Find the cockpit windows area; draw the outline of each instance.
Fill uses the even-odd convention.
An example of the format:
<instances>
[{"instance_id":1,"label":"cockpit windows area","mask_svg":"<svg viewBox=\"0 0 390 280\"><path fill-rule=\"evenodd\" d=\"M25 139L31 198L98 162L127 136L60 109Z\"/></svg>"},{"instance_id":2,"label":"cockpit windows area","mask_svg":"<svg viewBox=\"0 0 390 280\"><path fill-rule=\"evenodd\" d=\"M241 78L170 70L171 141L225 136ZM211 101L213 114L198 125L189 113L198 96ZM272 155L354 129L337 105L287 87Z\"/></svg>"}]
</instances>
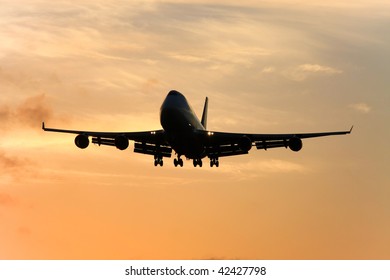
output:
<instances>
[{"instance_id":1,"label":"cockpit windows area","mask_svg":"<svg viewBox=\"0 0 390 280\"><path fill-rule=\"evenodd\" d=\"M179 96L182 94L180 93L179 92L175 90L171 90L168 94L168 96Z\"/></svg>"}]
</instances>

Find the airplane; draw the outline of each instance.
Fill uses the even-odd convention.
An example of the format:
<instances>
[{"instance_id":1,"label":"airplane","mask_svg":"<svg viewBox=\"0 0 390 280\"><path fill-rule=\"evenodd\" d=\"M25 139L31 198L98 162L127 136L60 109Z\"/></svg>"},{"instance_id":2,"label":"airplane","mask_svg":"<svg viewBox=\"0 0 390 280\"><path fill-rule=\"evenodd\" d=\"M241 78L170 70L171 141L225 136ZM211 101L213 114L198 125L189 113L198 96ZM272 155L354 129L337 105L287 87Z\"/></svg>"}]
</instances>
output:
<instances>
[{"instance_id":1,"label":"airplane","mask_svg":"<svg viewBox=\"0 0 390 280\"><path fill-rule=\"evenodd\" d=\"M201 121L195 114L184 95L175 90L171 90L164 100L160 109L160 122L163 129L137 132L101 132L47 128L43 121L42 126L43 131L77 134L74 141L76 146L81 149L88 148L90 136L93 144L113 146L120 150L126 150L129 146L129 140L134 141L134 152L154 156L154 166L163 166L163 157L171 158L173 150L176 155L173 162L175 167L183 167L183 161L182 156L193 161L193 167L203 167L202 159L208 157L210 161L210 167L219 167L219 158L229 156L248 154L252 147L265 150L273 148L284 147L296 152L300 151L303 145L301 139L334 135L343 135L352 133L352 129L345 131L310 133L270 134L232 133L207 130L208 100L206 96Z\"/></svg>"}]
</instances>

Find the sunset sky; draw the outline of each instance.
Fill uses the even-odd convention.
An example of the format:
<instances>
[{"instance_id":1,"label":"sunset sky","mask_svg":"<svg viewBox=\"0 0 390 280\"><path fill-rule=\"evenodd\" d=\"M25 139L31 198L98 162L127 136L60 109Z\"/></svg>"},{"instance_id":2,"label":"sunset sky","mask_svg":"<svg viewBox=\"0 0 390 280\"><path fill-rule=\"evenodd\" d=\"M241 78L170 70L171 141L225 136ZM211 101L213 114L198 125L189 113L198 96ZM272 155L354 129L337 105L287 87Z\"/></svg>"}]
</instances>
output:
<instances>
[{"instance_id":1,"label":"sunset sky","mask_svg":"<svg viewBox=\"0 0 390 280\"><path fill-rule=\"evenodd\" d=\"M325 1L314 0L172 1L128 1L0 0L0 259L390 259L390 128L390 2L377 0ZM354 129L352 135L303 140L303 150L297 153L282 148L265 151L252 149L248 155L220 159L220 168L210 168L206 158L203 168L194 168L191 161L184 161L184 168L174 168L173 159L165 159L164 167L154 167L152 156L133 153L133 142L125 152L109 147L91 146L82 151L74 145L74 135L50 133L41 131L42 120L49 127L84 130L111 131L132 131L160 129L159 107L170 89L182 91L200 117L205 96L209 97L209 130L254 133L316 132Z\"/></svg>"}]
</instances>

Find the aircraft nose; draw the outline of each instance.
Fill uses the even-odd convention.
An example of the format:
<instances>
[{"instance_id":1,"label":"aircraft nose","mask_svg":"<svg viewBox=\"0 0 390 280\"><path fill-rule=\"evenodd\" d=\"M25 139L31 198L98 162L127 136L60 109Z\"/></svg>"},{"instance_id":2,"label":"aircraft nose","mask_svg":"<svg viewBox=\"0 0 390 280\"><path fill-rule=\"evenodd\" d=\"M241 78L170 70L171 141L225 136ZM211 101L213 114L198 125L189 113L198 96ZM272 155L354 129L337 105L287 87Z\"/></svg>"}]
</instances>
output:
<instances>
[{"instance_id":1,"label":"aircraft nose","mask_svg":"<svg viewBox=\"0 0 390 280\"><path fill-rule=\"evenodd\" d=\"M168 94L168 96L181 96L183 95L179 92L175 90L171 90Z\"/></svg>"}]
</instances>

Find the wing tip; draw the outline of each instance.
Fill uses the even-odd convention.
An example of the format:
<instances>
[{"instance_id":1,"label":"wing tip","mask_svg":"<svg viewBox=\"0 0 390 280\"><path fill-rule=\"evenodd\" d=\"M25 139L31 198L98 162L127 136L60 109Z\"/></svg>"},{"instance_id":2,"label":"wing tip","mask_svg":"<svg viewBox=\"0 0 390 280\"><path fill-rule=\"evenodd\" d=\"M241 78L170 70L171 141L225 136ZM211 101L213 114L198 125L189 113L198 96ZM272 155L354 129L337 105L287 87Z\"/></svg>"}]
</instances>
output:
<instances>
[{"instance_id":1,"label":"wing tip","mask_svg":"<svg viewBox=\"0 0 390 280\"><path fill-rule=\"evenodd\" d=\"M349 131L349 135L351 133L354 127L354 125L352 125Z\"/></svg>"}]
</instances>

